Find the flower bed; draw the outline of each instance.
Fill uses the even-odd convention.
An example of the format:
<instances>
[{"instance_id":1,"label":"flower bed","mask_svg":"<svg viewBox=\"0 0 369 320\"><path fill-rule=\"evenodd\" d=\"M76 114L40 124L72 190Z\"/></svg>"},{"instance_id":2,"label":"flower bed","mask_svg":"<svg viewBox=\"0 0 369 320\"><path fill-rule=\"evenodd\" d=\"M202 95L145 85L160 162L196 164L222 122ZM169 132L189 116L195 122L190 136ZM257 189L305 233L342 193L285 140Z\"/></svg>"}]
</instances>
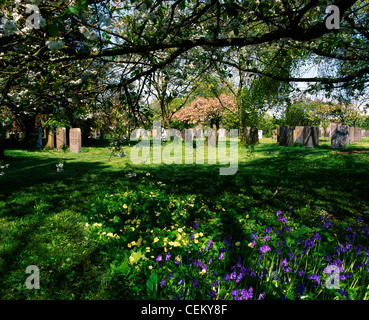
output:
<instances>
[{"instance_id":1,"label":"flower bed","mask_svg":"<svg viewBox=\"0 0 369 320\"><path fill-rule=\"evenodd\" d=\"M266 212L254 209L245 212L193 196L174 197L158 192L131 191L123 194L116 194L97 199L88 212L89 222L86 227L105 257L105 266L109 272L108 287L112 298L125 299L233 299L241 300L262 299L367 299L369 282L368 243L369 228L360 217L339 221L325 212L317 213L306 209Z\"/></svg>"}]
</instances>

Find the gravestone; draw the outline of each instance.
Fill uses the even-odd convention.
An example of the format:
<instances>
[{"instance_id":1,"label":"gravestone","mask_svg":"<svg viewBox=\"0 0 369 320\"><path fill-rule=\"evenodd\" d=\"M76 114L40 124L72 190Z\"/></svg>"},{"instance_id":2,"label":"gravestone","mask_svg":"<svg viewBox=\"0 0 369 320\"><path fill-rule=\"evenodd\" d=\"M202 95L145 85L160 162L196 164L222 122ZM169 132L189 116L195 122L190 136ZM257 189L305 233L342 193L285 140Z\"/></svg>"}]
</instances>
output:
<instances>
[{"instance_id":1,"label":"gravestone","mask_svg":"<svg viewBox=\"0 0 369 320\"><path fill-rule=\"evenodd\" d=\"M223 138L227 137L226 136L226 129L221 128L221 129L218 130L218 139Z\"/></svg>"},{"instance_id":2,"label":"gravestone","mask_svg":"<svg viewBox=\"0 0 369 320\"><path fill-rule=\"evenodd\" d=\"M56 134L56 148L59 150L63 148L67 143L66 128L58 128Z\"/></svg>"},{"instance_id":3,"label":"gravestone","mask_svg":"<svg viewBox=\"0 0 369 320\"><path fill-rule=\"evenodd\" d=\"M361 130L361 138L365 138L366 136L366 130Z\"/></svg>"},{"instance_id":4,"label":"gravestone","mask_svg":"<svg viewBox=\"0 0 369 320\"><path fill-rule=\"evenodd\" d=\"M354 133L355 139L354 137L355 141L356 142L360 142L361 138L361 130L358 128L353 128L355 129Z\"/></svg>"},{"instance_id":5,"label":"gravestone","mask_svg":"<svg viewBox=\"0 0 369 320\"><path fill-rule=\"evenodd\" d=\"M349 127L349 142L350 144L355 142L355 128L353 127Z\"/></svg>"},{"instance_id":6,"label":"gravestone","mask_svg":"<svg viewBox=\"0 0 369 320\"><path fill-rule=\"evenodd\" d=\"M324 133L324 129L321 125L319 128L319 139Z\"/></svg>"},{"instance_id":7,"label":"gravestone","mask_svg":"<svg viewBox=\"0 0 369 320\"><path fill-rule=\"evenodd\" d=\"M79 153L81 150L82 144L81 133L81 129L79 128L71 128L69 133L70 141L70 152L77 153Z\"/></svg>"},{"instance_id":8,"label":"gravestone","mask_svg":"<svg viewBox=\"0 0 369 320\"><path fill-rule=\"evenodd\" d=\"M53 130L49 128L47 131L47 141L45 146L46 148L51 149L55 148L55 144L54 139L55 139L55 135Z\"/></svg>"},{"instance_id":9,"label":"gravestone","mask_svg":"<svg viewBox=\"0 0 369 320\"><path fill-rule=\"evenodd\" d=\"M309 147L314 148L318 146L319 142L319 127L313 126L305 126L303 130L303 146L305 147Z\"/></svg>"},{"instance_id":10,"label":"gravestone","mask_svg":"<svg viewBox=\"0 0 369 320\"><path fill-rule=\"evenodd\" d=\"M273 140L277 140L277 136L278 138L277 133L277 129L276 129L272 131L272 138Z\"/></svg>"},{"instance_id":11,"label":"gravestone","mask_svg":"<svg viewBox=\"0 0 369 320\"><path fill-rule=\"evenodd\" d=\"M302 144L303 142L303 136L304 130L304 126L296 126L295 128L294 139L296 143L298 143Z\"/></svg>"},{"instance_id":12,"label":"gravestone","mask_svg":"<svg viewBox=\"0 0 369 320\"><path fill-rule=\"evenodd\" d=\"M207 137L206 141L206 145L209 147L216 147L217 139L216 135L216 131L212 129L207 129L205 133L206 137Z\"/></svg>"},{"instance_id":13,"label":"gravestone","mask_svg":"<svg viewBox=\"0 0 369 320\"><path fill-rule=\"evenodd\" d=\"M331 134L331 147L334 148L341 148L345 147L349 145L349 126L347 125L335 125L334 130Z\"/></svg>"},{"instance_id":14,"label":"gravestone","mask_svg":"<svg viewBox=\"0 0 369 320\"><path fill-rule=\"evenodd\" d=\"M259 140L262 139L263 134L263 130L258 130L258 138Z\"/></svg>"},{"instance_id":15,"label":"gravestone","mask_svg":"<svg viewBox=\"0 0 369 320\"><path fill-rule=\"evenodd\" d=\"M293 143L294 138L293 135L293 127L283 126L285 127L280 127L279 142L280 145L283 146L291 146Z\"/></svg>"}]
</instances>

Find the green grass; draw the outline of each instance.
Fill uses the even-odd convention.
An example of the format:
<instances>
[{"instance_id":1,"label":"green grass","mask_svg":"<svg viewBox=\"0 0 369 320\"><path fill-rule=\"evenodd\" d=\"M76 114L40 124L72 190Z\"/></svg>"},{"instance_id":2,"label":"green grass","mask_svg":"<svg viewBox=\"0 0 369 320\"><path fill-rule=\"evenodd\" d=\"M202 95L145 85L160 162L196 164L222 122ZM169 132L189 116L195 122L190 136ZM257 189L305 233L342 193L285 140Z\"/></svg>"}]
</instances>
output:
<instances>
[{"instance_id":1,"label":"green grass","mask_svg":"<svg viewBox=\"0 0 369 320\"><path fill-rule=\"evenodd\" d=\"M291 207L302 214L304 226L321 214L328 214L340 222L361 216L365 223L369 223L369 165L369 142L364 140L340 151L329 149L329 140L321 139L319 148L278 147L272 139L265 138L253 151L240 145L238 172L232 176L219 176L220 165L183 165L156 165L150 164L133 166L127 157L123 158L111 157L107 148L97 147L83 148L81 153L75 154L44 150L40 151L6 150L6 162L11 164L0 179L0 298L5 299L92 299L133 298L142 295L134 284L120 283L129 289L124 295L112 281L120 262L129 257L126 245L142 236L145 241L151 241L152 229L162 242L163 235L174 236L164 231L159 235L159 227L174 225L169 208L178 202L176 209L177 221L190 231L189 225L195 221L202 220L201 211L212 226L203 228L204 233L225 235L234 233L239 227L236 223L247 214L263 217L281 210L285 212ZM32 264L40 266L41 290L25 289L26 267ZM132 219L123 219L117 214L124 204L130 205ZM139 227L141 233L129 232L131 226L138 227L131 221L141 215L143 221ZM120 240L115 244L101 236L103 232L120 235ZM64 172L56 172L56 165L63 156L65 161ZM191 211L186 205L196 198L196 211ZM85 224L101 223L103 227L89 228ZM127 174L134 171L138 176L129 178ZM223 209L229 213L225 219L221 214ZM153 247L158 255L159 247ZM207 215L202 207L209 209ZM124 150L129 154L129 146Z\"/></svg>"}]
</instances>

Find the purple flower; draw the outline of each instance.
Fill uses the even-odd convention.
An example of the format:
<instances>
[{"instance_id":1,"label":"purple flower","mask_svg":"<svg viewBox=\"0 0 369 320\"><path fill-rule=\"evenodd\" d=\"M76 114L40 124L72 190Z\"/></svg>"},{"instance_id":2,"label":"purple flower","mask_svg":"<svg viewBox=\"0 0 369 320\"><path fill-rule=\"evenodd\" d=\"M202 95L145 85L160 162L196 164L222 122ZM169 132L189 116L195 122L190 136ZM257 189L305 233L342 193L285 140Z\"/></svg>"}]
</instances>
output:
<instances>
[{"instance_id":1,"label":"purple flower","mask_svg":"<svg viewBox=\"0 0 369 320\"><path fill-rule=\"evenodd\" d=\"M266 253L267 251L271 251L270 247L267 245L261 245L259 249L262 253Z\"/></svg>"},{"instance_id":2,"label":"purple flower","mask_svg":"<svg viewBox=\"0 0 369 320\"><path fill-rule=\"evenodd\" d=\"M309 276L308 275L308 279L315 280L313 281L317 282L318 285L320 285L320 275L318 274L313 274Z\"/></svg>"},{"instance_id":3,"label":"purple flower","mask_svg":"<svg viewBox=\"0 0 369 320\"><path fill-rule=\"evenodd\" d=\"M238 289L236 289L232 291L232 296L236 298L238 298Z\"/></svg>"},{"instance_id":4,"label":"purple flower","mask_svg":"<svg viewBox=\"0 0 369 320\"><path fill-rule=\"evenodd\" d=\"M265 230L265 234L266 232L268 234L271 230L272 232L272 228L271 227L267 227Z\"/></svg>"},{"instance_id":5,"label":"purple flower","mask_svg":"<svg viewBox=\"0 0 369 320\"><path fill-rule=\"evenodd\" d=\"M215 280L211 286L212 287L218 286L218 284L219 284L217 280Z\"/></svg>"},{"instance_id":6,"label":"purple flower","mask_svg":"<svg viewBox=\"0 0 369 320\"><path fill-rule=\"evenodd\" d=\"M222 260L224 256L223 253L220 253L219 258L219 260Z\"/></svg>"},{"instance_id":7,"label":"purple flower","mask_svg":"<svg viewBox=\"0 0 369 320\"><path fill-rule=\"evenodd\" d=\"M233 280L236 279L237 275L236 271L235 271L231 273L230 278L231 279Z\"/></svg>"},{"instance_id":8,"label":"purple flower","mask_svg":"<svg viewBox=\"0 0 369 320\"><path fill-rule=\"evenodd\" d=\"M278 219L278 223L279 222L287 223L287 221L285 217L279 217Z\"/></svg>"},{"instance_id":9,"label":"purple flower","mask_svg":"<svg viewBox=\"0 0 369 320\"><path fill-rule=\"evenodd\" d=\"M199 286L199 284L197 280L196 279L192 279L194 288L198 288Z\"/></svg>"},{"instance_id":10,"label":"purple flower","mask_svg":"<svg viewBox=\"0 0 369 320\"><path fill-rule=\"evenodd\" d=\"M302 296L303 293L307 291L307 288L302 284L304 283L300 282L296 289L297 291L298 296Z\"/></svg>"},{"instance_id":11,"label":"purple flower","mask_svg":"<svg viewBox=\"0 0 369 320\"><path fill-rule=\"evenodd\" d=\"M181 285L183 283L183 279L181 279L178 283L178 285Z\"/></svg>"},{"instance_id":12,"label":"purple flower","mask_svg":"<svg viewBox=\"0 0 369 320\"><path fill-rule=\"evenodd\" d=\"M292 270L289 266L288 268L288 263L286 258L284 258L281 263L282 270L287 273L291 271Z\"/></svg>"},{"instance_id":13,"label":"purple flower","mask_svg":"<svg viewBox=\"0 0 369 320\"><path fill-rule=\"evenodd\" d=\"M213 241L211 240L209 240L207 244L206 251L207 251L212 248L213 244Z\"/></svg>"},{"instance_id":14,"label":"purple flower","mask_svg":"<svg viewBox=\"0 0 369 320\"><path fill-rule=\"evenodd\" d=\"M171 256L170 252L169 251L166 255L166 256L165 260L168 261L170 260Z\"/></svg>"},{"instance_id":15,"label":"purple flower","mask_svg":"<svg viewBox=\"0 0 369 320\"><path fill-rule=\"evenodd\" d=\"M254 239L258 239L258 236L254 233L253 233L251 238Z\"/></svg>"},{"instance_id":16,"label":"purple flower","mask_svg":"<svg viewBox=\"0 0 369 320\"><path fill-rule=\"evenodd\" d=\"M279 210L276 214L277 217L282 214L282 211Z\"/></svg>"},{"instance_id":17,"label":"purple flower","mask_svg":"<svg viewBox=\"0 0 369 320\"><path fill-rule=\"evenodd\" d=\"M224 281L226 282L230 281L230 275L228 274L224 276ZM368 272L369 272L369 271L368 270Z\"/></svg>"},{"instance_id":18,"label":"purple flower","mask_svg":"<svg viewBox=\"0 0 369 320\"><path fill-rule=\"evenodd\" d=\"M165 284L165 280L162 279L160 283L161 287L163 288Z\"/></svg>"},{"instance_id":19,"label":"purple flower","mask_svg":"<svg viewBox=\"0 0 369 320\"><path fill-rule=\"evenodd\" d=\"M211 298L215 299L213 298L216 298L216 292L213 290L212 289L209 293L210 297L211 295Z\"/></svg>"},{"instance_id":20,"label":"purple flower","mask_svg":"<svg viewBox=\"0 0 369 320\"><path fill-rule=\"evenodd\" d=\"M265 242L267 242L270 238L270 236L266 235L263 240Z\"/></svg>"},{"instance_id":21,"label":"purple flower","mask_svg":"<svg viewBox=\"0 0 369 320\"><path fill-rule=\"evenodd\" d=\"M157 262L161 262L162 260L162 255L158 255L158 257L156 259Z\"/></svg>"},{"instance_id":22,"label":"purple flower","mask_svg":"<svg viewBox=\"0 0 369 320\"><path fill-rule=\"evenodd\" d=\"M248 292L246 289L242 289L241 292L243 299L246 300L252 299L253 295L253 289L254 288L250 287Z\"/></svg>"}]
</instances>

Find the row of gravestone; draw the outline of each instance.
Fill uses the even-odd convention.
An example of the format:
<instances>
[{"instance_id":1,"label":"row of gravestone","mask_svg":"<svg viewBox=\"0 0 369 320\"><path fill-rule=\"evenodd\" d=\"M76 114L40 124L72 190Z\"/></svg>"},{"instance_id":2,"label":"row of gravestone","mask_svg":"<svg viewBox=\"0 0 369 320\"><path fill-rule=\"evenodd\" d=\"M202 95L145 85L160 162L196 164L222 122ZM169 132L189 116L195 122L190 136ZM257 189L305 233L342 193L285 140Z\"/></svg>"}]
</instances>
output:
<instances>
[{"instance_id":1,"label":"row of gravestone","mask_svg":"<svg viewBox=\"0 0 369 320\"><path fill-rule=\"evenodd\" d=\"M56 131L49 129L47 132L47 141L45 147L49 149L57 148L59 150L63 148L63 147L67 145L67 132L66 128L57 128ZM69 131L69 140L70 152L77 153L81 151L82 145L81 128L71 128Z\"/></svg>"},{"instance_id":2,"label":"row of gravestone","mask_svg":"<svg viewBox=\"0 0 369 320\"><path fill-rule=\"evenodd\" d=\"M273 132L273 138L276 138L280 145L285 146L291 146L294 142L301 144L305 147L317 147L319 143L319 138L321 134L321 128L314 126L296 126L294 131L293 127L289 127L281 127ZM331 124L330 126L331 148L342 148L352 143L360 141L362 138L367 136L367 132L364 130L358 128L350 127L347 125Z\"/></svg>"}]
</instances>

